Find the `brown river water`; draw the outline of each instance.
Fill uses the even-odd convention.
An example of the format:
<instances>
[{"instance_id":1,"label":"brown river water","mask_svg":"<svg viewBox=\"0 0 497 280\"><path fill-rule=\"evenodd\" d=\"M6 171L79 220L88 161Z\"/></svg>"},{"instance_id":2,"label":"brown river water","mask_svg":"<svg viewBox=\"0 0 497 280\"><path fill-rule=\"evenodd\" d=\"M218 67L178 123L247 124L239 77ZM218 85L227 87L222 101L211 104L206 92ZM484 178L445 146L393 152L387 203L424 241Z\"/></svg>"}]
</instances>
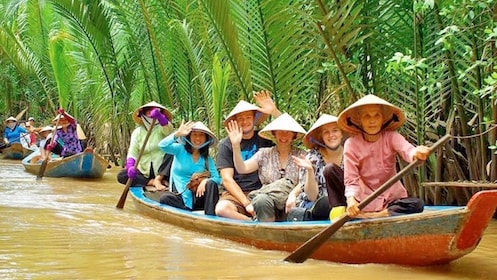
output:
<instances>
[{"instance_id":1,"label":"brown river water","mask_svg":"<svg viewBox=\"0 0 497 280\"><path fill-rule=\"evenodd\" d=\"M301 264L286 263L282 261L289 253L276 251L265 251L166 224L142 215L136 211L129 195L123 210L114 208L124 188L116 182L115 175L118 169L113 167L99 180L83 180L55 178L47 178L37 181L36 176L26 173L20 161L0 160L0 279L384 279L388 277L400 279L497 279L497 220L492 221L478 247L468 255L447 265L428 267L413 267L371 264L359 265L349 265L309 259Z\"/></svg>"}]
</instances>

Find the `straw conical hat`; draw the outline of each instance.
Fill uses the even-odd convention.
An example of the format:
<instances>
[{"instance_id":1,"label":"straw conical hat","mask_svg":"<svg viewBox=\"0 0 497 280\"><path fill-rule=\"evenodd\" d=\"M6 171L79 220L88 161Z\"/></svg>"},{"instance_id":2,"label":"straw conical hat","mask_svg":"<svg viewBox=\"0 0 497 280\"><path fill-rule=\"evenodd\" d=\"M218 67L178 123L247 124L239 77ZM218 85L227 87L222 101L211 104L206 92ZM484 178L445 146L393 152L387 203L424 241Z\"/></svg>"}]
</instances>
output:
<instances>
[{"instance_id":1,"label":"straw conical hat","mask_svg":"<svg viewBox=\"0 0 497 280\"><path fill-rule=\"evenodd\" d=\"M295 140L301 139L306 133L306 130L299 124L289 115L286 112L275 119L270 123L264 127L260 132L259 130L259 136L264 137L262 138L268 139L274 142L276 140L272 132L277 130L284 131L289 131L297 133Z\"/></svg>"},{"instance_id":2,"label":"straw conical hat","mask_svg":"<svg viewBox=\"0 0 497 280\"><path fill-rule=\"evenodd\" d=\"M5 120L5 124L6 123L10 121L18 122L17 121L17 119L12 116L11 116Z\"/></svg>"},{"instance_id":3,"label":"straw conical hat","mask_svg":"<svg viewBox=\"0 0 497 280\"><path fill-rule=\"evenodd\" d=\"M315 147L316 145L313 141L313 140L318 142L323 143L323 140L319 132L319 128L327 124L333 123L337 123L338 117L327 114L322 114L311 127L310 129L304 137L303 142L303 143L307 148L311 149Z\"/></svg>"},{"instance_id":4,"label":"straw conical hat","mask_svg":"<svg viewBox=\"0 0 497 280\"><path fill-rule=\"evenodd\" d=\"M141 106L134 111L132 116L134 121L138 124L143 125L143 121L140 116L141 111L145 108L151 107L155 107L161 109L161 112L166 115L167 118L170 123L172 119L172 115L165 107L158 103L154 101L153 101Z\"/></svg>"},{"instance_id":5,"label":"straw conical hat","mask_svg":"<svg viewBox=\"0 0 497 280\"><path fill-rule=\"evenodd\" d=\"M216 145L218 140L217 141L217 137L212 133L210 129L201 122L199 121L197 121L192 128L192 131L198 131L203 132L209 136L212 140L210 144L208 145L211 146Z\"/></svg>"},{"instance_id":6,"label":"straw conical hat","mask_svg":"<svg viewBox=\"0 0 497 280\"><path fill-rule=\"evenodd\" d=\"M338 120L338 125L341 130L352 135L361 133L362 131L359 129L360 125L359 113L362 106L369 105L381 105L382 107L384 121L383 125L387 125L382 129L389 130L395 130L401 126L405 121L405 116L400 108L372 94L369 94L358 100L347 108L339 115ZM385 123L390 122L387 124Z\"/></svg>"},{"instance_id":7,"label":"straw conical hat","mask_svg":"<svg viewBox=\"0 0 497 280\"><path fill-rule=\"evenodd\" d=\"M60 117L61 121L62 119L66 119L64 115L59 114L54 118L52 119L52 123L54 123L55 124ZM76 119L73 116L66 112L65 113L66 115L73 119Z\"/></svg>"},{"instance_id":8,"label":"straw conical hat","mask_svg":"<svg viewBox=\"0 0 497 280\"><path fill-rule=\"evenodd\" d=\"M51 132L53 129L54 128L50 126L46 126L42 128L39 132L40 133L47 132Z\"/></svg>"},{"instance_id":9,"label":"straw conical hat","mask_svg":"<svg viewBox=\"0 0 497 280\"><path fill-rule=\"evenodd\" d=\"M235 119L236 115L243 112L254 111L256 118L254 123L255 127L259 125L267 119L268 115L269 114L262 113L260 108L259 107L242 100L238 102L238 103L232 110L226 118L224 122L224 126L227 127L227 126L230 121Z\"/></svg>"}]
</instances>

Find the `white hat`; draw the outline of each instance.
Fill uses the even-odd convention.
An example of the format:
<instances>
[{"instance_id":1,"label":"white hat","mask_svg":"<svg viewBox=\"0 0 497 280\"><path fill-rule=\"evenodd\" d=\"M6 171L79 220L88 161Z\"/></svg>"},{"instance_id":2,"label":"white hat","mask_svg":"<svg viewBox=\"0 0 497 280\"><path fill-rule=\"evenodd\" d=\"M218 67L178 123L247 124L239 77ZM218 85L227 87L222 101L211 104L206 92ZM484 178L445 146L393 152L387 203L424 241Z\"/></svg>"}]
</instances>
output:
<instances>
[{"instance_id":1,"label":"white hat","mask_svg":"<svg viewBox=\"0 0 497 280\"><path fill-rule=\"evenodd\" d=\"M230 121L235 119L236 115L244 112L253 111L256 117L254 125L257 126L267 119L268 115L269 114L262 113L261 109L259 107L242 100L238 102L238 103L232 110L226 118L224 122L224 126L227 127Z\"/></svg>"},{"instance_id":2,"label":"white hat","mask_svg":"<svg viewBox=\"0 0 497 280\"><path fill-rule=\"evenodd\" d=\"M138 124L143 125L143 121L141 118L141 114L143 109L146 108L150 108L152 107L159 108L163 114L165 114L169 122L171 122L172 118L172 114L162 105L154 101L153 101L141 106L134 111L132 117L134 121Z\"/></svg>"},{"instance_id":3,"label":"white hat","mask_svg":"<svg viewBox=\"0 0 497 280\"><path fill-rule=\"evenodd\" d=\"M39 132L39 133L46 132L51 132L53 129L54 128L50 126L46 126L42 128Z\"/></svg>"},{"instance_id":4,"label":"white hat","mask_svg":"<svg viewBox=\"0 0 497 280\"><path fill-rule=\"evenodd\" d=\"M5 124L6 123L10 121L17 122L17 119L12 116L11 116L5 120Z\"/></svg>"},{"instance_id":5,"label":"white hat","mask_svg":"<svg viewBox=\"0 0 497 280\"><path fill-rule=\"evenodd\" d=\"M342 112L341 112L338 118L338 125L341 130L348 133L352 135L362 133L360 126L359 113L362 106L369 105L381 105L382 108L384 121L382 129L389 130L395 130L401 126L405 121L405 116L400 108L372 94L369 94L356 101Z\"/></svg>"},{"instance_id":6,"label":"white hat","mask_svg":"<svg viewBox=\"0 0 497 280\"><path fill-rule=\"evenodd\" d=\"M275 119L270 123L263 128L258 134L262 137L270 140L274 142L276 140L272 132L277 130L282 131L289 131L297 133L297 134L294 140L300 139L306 134L306 130L299 124L289 115L286 112Z\"/></svg>"},{"instance_id":7,"label":"white hat","mask_svg":"<svg viewBox=\"0 0 497 280\"><path fill-rule=\"evenodd\" d=\"M211 130L201 122L199 121L197 121L192 128L192 131L198 131L203 132L211 138L209 139L212 139L211 143L208 145L211 146L216 145L218 140L217 141L217 137L211 131Z\"/></svg>"},{"instance_id":8,"label":"white hat","mask_svg":"<svg viewBox=\"0 0 497 280\"><path fill-rule=\"evenodd\" d=\"M326 114L322 114L311 127L310 129L304 137L303 139L303 143L307 148L311 149L315 147L317 144L313 142L316 141L322 143L323 143L323 140L320 133L319 132L319 128L327 124L333 123L337 123L338 119L337 117L332 115Z\"/></svg>"}]
</instances>

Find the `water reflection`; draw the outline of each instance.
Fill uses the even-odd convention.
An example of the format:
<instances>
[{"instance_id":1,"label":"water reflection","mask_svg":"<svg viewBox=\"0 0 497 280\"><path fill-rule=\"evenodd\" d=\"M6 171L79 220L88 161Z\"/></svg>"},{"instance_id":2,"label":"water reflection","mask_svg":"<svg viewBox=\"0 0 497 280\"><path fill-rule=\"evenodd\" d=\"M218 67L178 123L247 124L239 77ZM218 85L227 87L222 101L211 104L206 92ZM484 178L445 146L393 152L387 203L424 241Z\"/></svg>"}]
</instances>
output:
<instances>
[{"instance_id":1,"label":"water reflection","mask_svg":"<svg viewBox=\"0 0 497 280\"><path fill-rule=\"evenodd\" d=\"M497 221L491 223L480 245L474 252L448 265L432 267L404 267L392 265L347 265L313 260L309 260L302 264L285 263L281 261L288 253L273 251L265 251L178 228L141 215L135 211L130 197L123 210L117 210L115 206L124 187L115 182L116 169L108 171L102 180L85 180L45 178L38 182L34 176L24 172L20 162L2 160L0 164L0 274L3 279L177 279L245 279L249 278L280 279L298 278L377 279L387 276L408 279L493 279L497 272Z\"/></svg>"}]
</instances>

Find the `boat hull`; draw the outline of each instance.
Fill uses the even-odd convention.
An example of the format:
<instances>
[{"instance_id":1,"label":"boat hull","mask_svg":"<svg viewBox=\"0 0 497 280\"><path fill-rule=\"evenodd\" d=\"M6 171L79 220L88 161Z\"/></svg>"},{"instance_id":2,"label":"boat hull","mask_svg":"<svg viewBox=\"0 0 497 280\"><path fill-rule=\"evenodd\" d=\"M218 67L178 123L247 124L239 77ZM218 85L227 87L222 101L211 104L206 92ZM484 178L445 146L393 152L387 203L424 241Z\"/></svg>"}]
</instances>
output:
<instances>
[{"instance_id":1,"label":"boat hull","mask_svg":"<svg viewBox=\"0 0 497 280\"><path fill-rule=\"evenodd\" d=\"M471 252L477 245L497 206L497 191L483 191L475 194L466 207L427 207L423 213L367 220L354 220L347 223L326 242L315 251L311 258L349 264L378 263L424 266L429 265L446 264ZM141 212L165 222L188 229L216 236L268 250L278 250L292 252L312 237L330 225L330 221L288 222L264 223L239 221L218 217L204 215L200 213L186 211L158 203L145 197L141 188L132 187L131 192L136 208Z\"/></svg>"},{"instance_id":2,"label":"boat hull","mask_svg":"<svg viewBox=\"0 0 497 280\"><path fill-rule=\"evenodd\" d=\"M29 155L34 152L34 150L26 148L19 143L13 143L8 147L4 148L2 151L2 158L5 159L19 159L17 160L23 159Z\"/></svg>"},{"instance_id":3,"label":"boat hull","mask_svg":"<svg viewBox=\"0 0 497 280\"><path fill-rule=\"evenodd\" d=\"M92 149L88 148L81 153L68 157L56 160L52 160L48 162L43 176L48 177L62 177L85 178L101 178L105 172L108 164L106 160L98 154L94 153ZM27 172L38 175L40 170L41 164L39 160L39 153L33 154L25 158L22 162Z\"/></svg>"}]
</instances>

